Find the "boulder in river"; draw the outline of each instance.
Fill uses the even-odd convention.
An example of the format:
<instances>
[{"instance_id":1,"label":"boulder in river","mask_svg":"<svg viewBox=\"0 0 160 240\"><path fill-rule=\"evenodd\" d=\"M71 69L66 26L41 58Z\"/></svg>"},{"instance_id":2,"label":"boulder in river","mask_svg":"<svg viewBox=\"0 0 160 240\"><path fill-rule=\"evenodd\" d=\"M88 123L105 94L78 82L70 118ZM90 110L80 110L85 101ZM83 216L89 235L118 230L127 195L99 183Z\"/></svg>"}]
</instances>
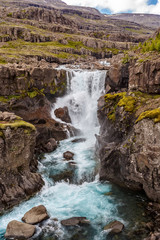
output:
<instances>
[{"instance_id":1,"label":"boulder in river","mask_svg":"<svg viewBox=\"0 0 160 240\"><path fill-rule=\"evenodd\" d=\"M69 151L68 151L64 153L63 152L63 157L67 160L73 160L74 153L73 153Z\"/></svg>"},{"instance_id":2,"label":"boulder in river","mask_svg":"<svg viewBox=\"0 0 160 240\"><path fill-rule=\"evenodd\" d=\"M86 138L77 138L73 140L72 139L72 143L76 143L85 142L86 140Z\"/></svg>"},{"instance_id":3,"label":"boulder in river","mask_svg":"<svg viewBox=\"0 0 160 240\"><path fill-rule=\"evenodd\" d=\"M67 123L71 123L71 119L69 115L68 109L65 105L65 107L56 109L54 112L56 117Z\"/></svg>"},{"instance_id":4,"label":"boulder in river","mask_svg":"<svg viewBox=\"0 0 160 240\"><path fill-rule=\"evenodd\" d=\"M110 233L112 234L116 234L122 232L123 228L124 228L124 224L118 221L114 221L112 222L111 222L104 227L104 230L111 230Z\"/></svg>"},{"instance_id":5,"label":"boulder in river","mask_svg":"<svg viewBox=\"0 0 160 240\"><path fill-rule=\"evenodd\" d=\"M5 238L22 239L27 239L33 236L35 232L36 228L35 226L28 224L24 223L14 220L8 223L10 224L7 225L7 229L5 234Z\"/></svg>"},{"instance_id":6,"label":"boulder in river","mask_svg":"<svg viewBox=\"0 0 160 240\"><path fill-rule=\"evenodd\" d=\"M55 151L57 147L57 143L55 139L54 138L50 138L46 144L45 143L44 149L45 147L45 152L48 152L49 153L54 151L54 149Z\"/></svg>"},{"instance_id":7,"label":"boulder in river","mask_svg":"<svg viewBox=\"0 0 160 240\"><path fill-rule=\"evenodd\" d=\"M25 223L32 224L40 223L42 221L49 218L49 216L46 209L43 205L38 205L40 206L34 207L32 209L25 213L25 214L22 219Z\"/></svg>"},{"instance_id":8,"label":"boulder in river","mask_svg":"<svg viewBox=\"0 0 160 240\"><path fill-rule=\"evenodd\" d=\"M62 220L61 223L63 226L73 226L86 224L90 224L90 221L85 218L87 217L74 217L64 220Z\"/></svg>"},{"instance_id":9,"label":"boulder in river","mask_svg":"<svg viewBox=\"0 0 160 240\"><path fill-rule=\"evenodd\" d=\"M71 182L73 177L74 172L72 171L74 170L65 170L65 171L60 173L53 176L52 175L52 180L53 178L54 182L62 181L63 180L67 182L69 179L69 182Z\"/></svg>"}]
</instances>

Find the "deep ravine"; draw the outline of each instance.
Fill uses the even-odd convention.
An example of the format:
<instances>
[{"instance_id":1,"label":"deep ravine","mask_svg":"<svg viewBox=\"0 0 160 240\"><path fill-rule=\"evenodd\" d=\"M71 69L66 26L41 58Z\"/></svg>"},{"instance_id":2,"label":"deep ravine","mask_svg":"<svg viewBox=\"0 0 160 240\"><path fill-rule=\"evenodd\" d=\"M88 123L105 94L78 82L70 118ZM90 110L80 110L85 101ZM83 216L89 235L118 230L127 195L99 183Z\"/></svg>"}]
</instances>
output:
<instances>
[{"instance_id":1,"label":"deep ravine","mask_svg":"<svg viewBox=\"0 0 160 240\"><path fill-rule=\"evenodd\" d=\"M33 207L42 204L46 207L51 218L38 225L36 234L32 239L54 239L65 240L69 239L90 240L94 240L117 239L109 236L107 232L103 230L104 226L111 221L118 220L125 224L125 229L118 239L128 240L141 240L146 231L142 231L144 223L150 220L146 218L144 203L146 200L144 196L138 195L128 191L123 190L109 183L101 183L98 179L98 166L99 162L95 154L95 146L96 140L95 136L99 131L99 126L97 118L97 99L104 93L105 87L105 76L106 72L97 70L91 71L76 69L68 69L67 80L68 87L66 95L62 98L58 98L52 111L52 115L54 119L54 109L66 106L68 107L73 126L81 130L80 136L69 138L61 142L57 150L50 154L46 154L39 164L39 171L42 175L45 182L45 186L39 194L10 211L0 217L0 239L4 239L4 235L7 224L14 219L19 220L23 217L24 213ZM61 226L60 221L75 216L87 217L91 223L88 227L77 228L69 230ZM66 171L70 171L72 175L70 183L65 181L55 182L52 177L57 174ZM74 161L77 165L71 165L62 158L65 151L70 151L74 153ZM77 138L85 138L86 140L82 142L71 142Z\"/></svg>"}]
</instances>

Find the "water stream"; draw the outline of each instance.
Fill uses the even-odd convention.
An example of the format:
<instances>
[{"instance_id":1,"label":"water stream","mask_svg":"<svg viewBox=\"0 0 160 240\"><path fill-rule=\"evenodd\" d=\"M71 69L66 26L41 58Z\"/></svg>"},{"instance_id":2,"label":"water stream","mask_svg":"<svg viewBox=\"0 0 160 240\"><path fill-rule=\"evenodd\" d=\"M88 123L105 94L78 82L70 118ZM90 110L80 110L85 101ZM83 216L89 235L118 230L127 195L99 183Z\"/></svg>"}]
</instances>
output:
<instances>
[{"instance_id":1,"label":"water stream","mask_svg":"<svg viewBox=\"0 0 160 240\"><path fill-rule=\"evenodd\" d=\"M147 200L142 196L134 194L131 192L123 190L109 183L100 183L98 179L97 170L99 162L95 155L95 144L96 140L95 135L99 130L99 125L97 119L97 100L104 92L106 71L91 71L75 69L70 71L68 68L67 87L67 92L66 96L57 99L51 115L55 118L54 113L54 109L66 106L68 107L73 126L81 130L81 136L69 138L61 142L57 150L49 154L45 154L45 158L39 163L39 172L42 174L45 184L41 192L34 197L16 207L4 215L0 217L0 239L4 239L5 230L8 222L14 219L19 220L23 217L24 213L33 207L42 204L46 207L51 217L50 219L37 226L37 233L32 239L39 239L52 240L56 239L63 240L104 240L117 239L109 236L107 232L103 231L103 227L111 221L118 220L124 223L125 229L123 233L119 235L119 239L127 240L142 239L143 232L135 237L131 237L130 232L137 229L141 223L147 221L145 214L144 203ZM74 216L79 216L86 217L90 220L91 224L87 227L67 229L61 226L60 221ZM63 181L55 182L52 177L57 174L68 170L73 173L72 181L68 182ZM70 151L74 153L74 161L77 165L71 165L62 158L65 151ZM72 140L81 137L87 139L83 142L72 142Z\"/></svg>"}]
</instances>

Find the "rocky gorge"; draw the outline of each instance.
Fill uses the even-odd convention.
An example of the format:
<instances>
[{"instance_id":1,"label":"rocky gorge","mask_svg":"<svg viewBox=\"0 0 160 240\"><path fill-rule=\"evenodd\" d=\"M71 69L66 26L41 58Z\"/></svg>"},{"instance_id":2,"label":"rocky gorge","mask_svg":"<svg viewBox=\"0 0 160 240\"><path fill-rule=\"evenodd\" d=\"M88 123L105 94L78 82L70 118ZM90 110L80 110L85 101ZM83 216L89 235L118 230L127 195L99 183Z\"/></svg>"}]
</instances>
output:
<instances>
[{"instance_id":1,"label":"rocky gorge","mask_svg":"<svg viewBox=\"0 0 160 240\"><path fill-rule=\"evenodd\" d=\"M154 28L123 20L119 21L102 15L96 9L69 7L59 1L51 1L47 7L40 0L33 3L29 1L22 2L8 1L12 9L2 1L0 9L0 54L0 167L0 214L0 239L4 239L4 232L7 228L5 238L46 239L104 239L159 240L160 186L159 178L160 172L159 158L160 154L159 142L160 128L160 94L159 30L153 35ZM128 26L137 31L128 36ZM144 41L149 35L153 34L151 39ZM123 206L127 207L126 212L122 211ZM95 140L97 142L95 155ZM141 34L136 33L141 30Z\"/></svg>"}]
</instances>

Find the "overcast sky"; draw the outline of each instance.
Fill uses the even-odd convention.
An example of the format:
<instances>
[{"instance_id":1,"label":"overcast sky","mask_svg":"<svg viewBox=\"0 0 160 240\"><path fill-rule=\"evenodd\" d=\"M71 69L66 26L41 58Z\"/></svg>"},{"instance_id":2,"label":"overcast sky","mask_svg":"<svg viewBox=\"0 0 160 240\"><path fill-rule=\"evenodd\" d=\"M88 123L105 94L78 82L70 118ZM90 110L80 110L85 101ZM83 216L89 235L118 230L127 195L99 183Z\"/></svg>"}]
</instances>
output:
<instances>
[{"instance_id":1,"label":"overcast sky","mask_svg":"<svg viewBox=\"0 0 160 240\"><path fill-rule=\"evenodd\" d=\"M149 13L160 14L160 0L62 0L65 2L70 5L75 5L91 7L97 8L103 12L118 13L126 12L143 13Z\"/></svg>"}]
</instances>

